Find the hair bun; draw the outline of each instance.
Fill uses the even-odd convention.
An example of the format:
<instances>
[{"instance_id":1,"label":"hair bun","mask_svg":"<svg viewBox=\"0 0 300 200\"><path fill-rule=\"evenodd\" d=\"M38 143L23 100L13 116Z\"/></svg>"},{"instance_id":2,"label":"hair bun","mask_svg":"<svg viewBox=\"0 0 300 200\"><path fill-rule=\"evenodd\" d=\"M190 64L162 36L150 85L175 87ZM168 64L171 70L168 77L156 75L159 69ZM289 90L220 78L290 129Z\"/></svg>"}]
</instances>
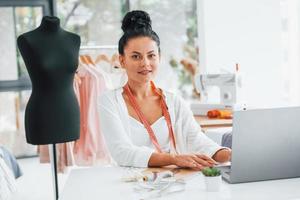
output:
<instances>
[{"instance_id":1,"label":"hair bun","mask_svg":"<svg viewBox=\"0 0 300 200\"><path fill-rule=\"evenodd\" d=\"M149 15L147 12L138 10L133 10L135 11L128 12L123 19L121 29L125 32L133 30L143 29L143 28L152 30L151 24L151 20Z\"/></svg>"}]
</instances>

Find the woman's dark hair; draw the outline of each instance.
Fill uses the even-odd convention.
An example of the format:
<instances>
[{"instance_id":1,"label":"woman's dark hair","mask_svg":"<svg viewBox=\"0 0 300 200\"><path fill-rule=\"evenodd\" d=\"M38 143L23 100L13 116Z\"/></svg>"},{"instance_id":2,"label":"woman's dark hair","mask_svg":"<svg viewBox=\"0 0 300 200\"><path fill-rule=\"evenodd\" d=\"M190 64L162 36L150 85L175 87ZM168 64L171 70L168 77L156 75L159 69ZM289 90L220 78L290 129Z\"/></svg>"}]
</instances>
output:
<instances>
[{"instance_id":1,"label":"woman's dark hair","mask_svg":"<svg viewBox=\"0 0 300 200\"><path fill-rule=\"evenodd\" d=\"M135 11L128 12L124 17L122 21L122 25L121 27L124 33L122 37L120 38L118 48L119 54L123 55L124 53L124 48L129 40L133 38L141 37L145 36L150 38L156 42L158 47L159 53L160 51L160 40L158 36L152 29L151 24L151 20L149 15L147 12L139 10L133 10Z\"/></svg>"}]
</instances>

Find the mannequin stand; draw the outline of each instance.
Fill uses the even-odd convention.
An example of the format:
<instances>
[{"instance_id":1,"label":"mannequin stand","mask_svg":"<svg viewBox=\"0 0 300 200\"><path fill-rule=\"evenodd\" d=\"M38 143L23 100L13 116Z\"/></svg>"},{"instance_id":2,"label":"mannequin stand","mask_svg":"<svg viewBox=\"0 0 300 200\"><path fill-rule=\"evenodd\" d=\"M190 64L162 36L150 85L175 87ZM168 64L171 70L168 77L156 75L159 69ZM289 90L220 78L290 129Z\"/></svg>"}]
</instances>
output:
<instances>
[{"instance_id":1,"label":"mannequin stand","mask_svg":"<svg viewBox=\"0 0 300 200\"><path fill-rule=\"evenodd\" d=\"M58 194L58 183L57 170L57 166L56 149L56 145L54 144L50 144L52 145L49 145L50 163L51 161L52 174L53 182L52 180L53 186L53 188L55 200L58 200L59 195Z\"/></svg>"}]
</instances>

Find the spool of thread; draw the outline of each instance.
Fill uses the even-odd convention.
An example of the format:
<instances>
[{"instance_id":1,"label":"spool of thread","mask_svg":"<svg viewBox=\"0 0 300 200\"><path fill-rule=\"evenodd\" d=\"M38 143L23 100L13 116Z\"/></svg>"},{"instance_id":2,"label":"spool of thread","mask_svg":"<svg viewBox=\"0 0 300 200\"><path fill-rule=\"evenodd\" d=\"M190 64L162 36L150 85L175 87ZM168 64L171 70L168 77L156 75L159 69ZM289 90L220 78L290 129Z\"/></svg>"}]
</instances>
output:
<instances>
[{"instance_id":1,"label":"spool of thread","mask_svg":"<svg viewBox=\"0 0 300 200\"><path fill-rule=\"evenodd\" d=\"M143 176L143 181L158 181L162 179L163 178L167 178L172 177L174 176L173 172L169 171L165 171L163 172L153 172L150 174L146 174L148 175Z\"/></svg>"}]
</instances>

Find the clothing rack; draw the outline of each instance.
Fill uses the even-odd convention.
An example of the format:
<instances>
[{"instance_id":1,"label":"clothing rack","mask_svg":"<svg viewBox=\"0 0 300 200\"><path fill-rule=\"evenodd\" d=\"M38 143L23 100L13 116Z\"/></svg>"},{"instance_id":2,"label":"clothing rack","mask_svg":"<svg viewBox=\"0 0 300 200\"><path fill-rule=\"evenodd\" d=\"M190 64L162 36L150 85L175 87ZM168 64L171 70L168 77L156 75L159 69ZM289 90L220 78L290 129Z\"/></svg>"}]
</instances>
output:
<instances>
[{"instance_id":1,"label":"clothing rack","mask_svg":"<svg viewBox=\"0 0 300 200\"><path fill-rule=\"evenodd\" d=\"M99 54L97 55L96 56L96 61L97 63L98 56L106 55L104 56L106 57L105 61L112 62L112 58L118 55L118 46L116 45L89 45L87 46L81 46L80 49L79 55L92 54L90 55ZM115 68L119 68L120 66L117 64Z\"/></svg>"}]
</instances>

